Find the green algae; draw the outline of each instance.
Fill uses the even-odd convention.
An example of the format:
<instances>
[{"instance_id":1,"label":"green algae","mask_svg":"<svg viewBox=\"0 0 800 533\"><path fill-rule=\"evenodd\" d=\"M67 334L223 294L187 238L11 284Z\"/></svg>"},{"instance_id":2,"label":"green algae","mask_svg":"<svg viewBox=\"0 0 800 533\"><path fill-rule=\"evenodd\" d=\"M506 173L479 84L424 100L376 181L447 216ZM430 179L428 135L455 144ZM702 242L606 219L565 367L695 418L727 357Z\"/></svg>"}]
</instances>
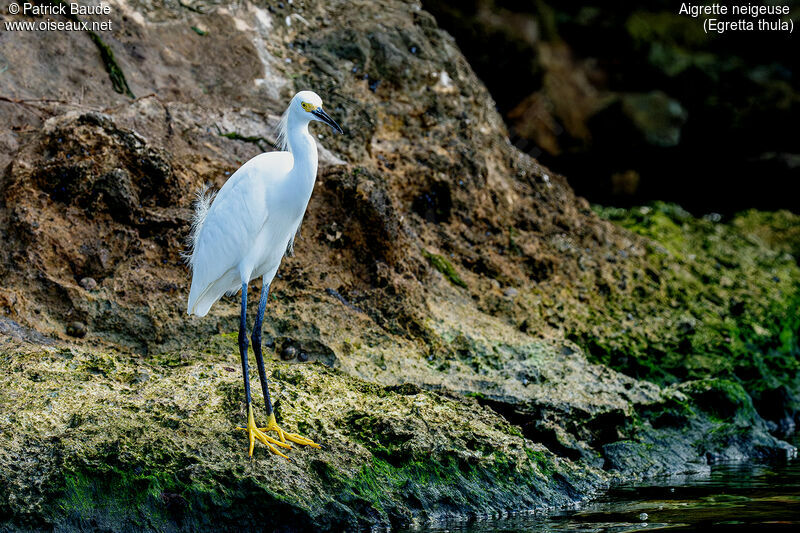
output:
<instances>
[{"instance_id":1,"label":"green algae","mask_svg":"<svg viewBox=\"0 0 800 533\"><path fill-rule=\"evenodd\" d=\"M87 31L90 37L97 47L114 89L118 93L123 94L131 98L136 98L128 84L123 71L117 62L112 50L100 37L95 31Z\"/></svg>"},{"instance_id":2,"label":"green algae","mask_svg":"<svg viewBox=\"0 0 800 533\"><path fill-rule=\"evenodd\" d=\"M423 249L422 253L428 260L433 267L445 276L452 284L463 288L467 288L467 285L460 276L452 264L447 259L440 255L429 252Z\"/></svg>"},{"instance_id":3,"label":"green algae","mask_svg":"<svg viewBox=\"0 0 800 533\"><path fill-rule=\"evenodd\" d=\"M133 524L142 527L164 527L168 521L166 510L162 504L161 497L166 488L174 485L167 476L131 476L115 472L102 477L83 473L65 473L63 492L55 502L54 509L58 511L53 516L67 516L76 521L89 520L100 517L110 525Z\"/></svg>"},{"instance_id":4,"label":"green algae","mask_svg":"<svg viewBox=\"0 0 800 533\"><path fill-rule=\"evenodd\" d=\"M700 408L707 413L712 421L719 422L729 422L743 426L749 426L757 416L751 397L739 383L724 379L704 379L685 383L680 385L680 390L693 398Z\"/></svg>"},{"instance_id":5,"label":"green algae","mask_svg":"<svg viewBox=\"0 0 800 533\"><path fill-rule=\"evenodd\" d=\"M381 512L385 519L391 520L390 512L402 517L406 506L386 496L402 491L405 499L413 503L407 518L411 517L413 512L423 510L430 511L442 504L488 510L531 505L535 496L548 491L546 477L556 472L552 459L548 459L544 453L525 449L530 460L520 466L517 461L498 451L482 459L473 459L453 453L447 453L440 457L418 457L395 464L385 459L375 458L361 469L356 476L343 480L343 492L358 500L369 502L370 507Z\"/></svg>"},{"instance_id":6,"label":"green algae","mask_svg":"<svg viewBox=\"0 0 800 533\"><path fill-rule=\"evenodd\" d=\"M510 252L516 255L523 255L522 249L520 247L517 243L514 237L517 232L513 226L508 227L508 248Z\"/></svg>"},{"instance_id":7,"label":"green algae","mask_svg":"<svg viewBox=\"0 0 800 533\"><path fill-rule=\"evenodd\" d=\"M525 448L525 452L528 456L532 463L536 465L540 473L545 476L551 476L553 473L553 463L543 452Z\"/></svg>"},{"instance_id":8,"label":"green algae","mask_svg":"<svg viewBox=\"0 0 800 533\"><path fill-rule=\"evenodd\" d=\"M86 32L97 48L114 90L118 93L123 94L131 98L136 98L128 84L123 71L119 65L110 46L104 42L100 36L94 31L86 29ZM68 9L65 16L80 25L82 20L70 12L69 7L63 0L51 0L51 3L60 4Z\"/></svg>"},{"instance_id":9,"label":"green algae","mask_svg":"<svg viewBox=\"0 0 800 533\"><path fill-rule=\"evenodd\" d=\"M236 140L256 145L261 150L266 150L269 145L271 144L269 140L260 136L250 136L241 134L237 132L222 132L219 126L215 125L218 135L232 140ZM274 293L272 298L275 298Z\"/></svg>"},{"instance_id":10,"label":"green algae","mask_svg":"<svg viewBox=\"0 0 800 533\"><path fill-rule=\"evenodd\" d=\"M96 470L84 464L82 468L73 465L74 470L64 472L63 485L44 523L64 523L82 527L88 524L95 524L113 530L157 530L174 529L177 525L187 530L202 528L237 528L242 527L257 528L258 524L279 513L287 520L309 520L308 509L300 502L291 502L287 496L274 492L265 484L243 480L238 482L233 479L193 479L182 481L180 474L169 467L159 468L157 464L151 464L152 471L145 473L141 465L137 467L139 473L135 474L118 467ZM258 504L248 501L257 497ZM223 487L224 480L231 483ZM213 520L207 513L214 513Z\"/></svg>"},{"instance_id":11,"label":"green algae","mask_svg":"<svg viewBox=\"0 0 800 533\"><path fill-rule=\"evenodd\" d=\"M633 288L604 299L602 311L591 314L587 329L594 327L595 336L578 332L575 336L596 360L634 376L665 384L713 375L740 383L757 398L762 390L782 386L799 392L798 372L800 366L800 270L785 240L800 223L797 217L784 212L775 214L749 212L725 224L709 219L697 219L675 205L658 203L650 207L629 209L597 208L601 216L652 240L646 255L648 278L631 276ZM632 315L636 324L626 326L623 334L612 332L613 324L631 322ZM781 230L768 231L769 244L763 237L774 219Z\"/></svg>"}]
</instances>

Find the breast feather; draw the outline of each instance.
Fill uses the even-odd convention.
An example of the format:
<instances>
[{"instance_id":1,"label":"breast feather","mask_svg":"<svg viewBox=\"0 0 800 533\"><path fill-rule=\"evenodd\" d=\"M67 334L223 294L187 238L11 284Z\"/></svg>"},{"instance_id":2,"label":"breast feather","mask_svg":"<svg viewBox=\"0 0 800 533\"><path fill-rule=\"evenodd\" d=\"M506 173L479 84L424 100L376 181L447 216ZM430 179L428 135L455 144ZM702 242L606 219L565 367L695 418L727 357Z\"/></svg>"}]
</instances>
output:
<instances>
[{"instance_id":1,"label":"breast feather","mask_svg":"<svg viewBox=\"0 0 800 533\"><path fill-rule=\"evenodd\" d=\"M215 196L210 197L204 192L202 203L196 207L195 216L196 220L191 243L192 247L189 260L192 270L192 289L190 293L190 310L192 300L204 292L206 288L226 275L229 270L236 268L254 244L256 237L268 219L269 215L267 196L270 182L288 173L292 169L293 160L290 152L271 152L256 156L234 173Z\"/></svg>"}]
</instances>

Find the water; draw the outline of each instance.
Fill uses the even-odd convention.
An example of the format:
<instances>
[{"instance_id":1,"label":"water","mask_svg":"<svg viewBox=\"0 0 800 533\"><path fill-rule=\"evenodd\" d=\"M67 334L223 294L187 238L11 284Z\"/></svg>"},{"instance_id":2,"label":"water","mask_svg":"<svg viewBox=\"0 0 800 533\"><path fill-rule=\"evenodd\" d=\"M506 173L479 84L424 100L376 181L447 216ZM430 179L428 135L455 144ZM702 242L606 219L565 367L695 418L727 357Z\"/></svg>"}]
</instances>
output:
<instances>
[{"instance_id":1,"label":"water","mask_svg":"<svg viewBox=\"0 0 800 533\"><path fill-rule=\"evenodd\" d=\"M494 532L544 531L593 533L598 532L618 533L640 531L698 531L710 529L717 531L800 531L800 460L768 464L746 463L714 465L709 475L650 480L620 485L611 489L608 493L576 510L563 511L549 516L518 515L507 519L465 524L444 524L424 530L435 532L485 533Z\"/></svg>"}]
</instances>

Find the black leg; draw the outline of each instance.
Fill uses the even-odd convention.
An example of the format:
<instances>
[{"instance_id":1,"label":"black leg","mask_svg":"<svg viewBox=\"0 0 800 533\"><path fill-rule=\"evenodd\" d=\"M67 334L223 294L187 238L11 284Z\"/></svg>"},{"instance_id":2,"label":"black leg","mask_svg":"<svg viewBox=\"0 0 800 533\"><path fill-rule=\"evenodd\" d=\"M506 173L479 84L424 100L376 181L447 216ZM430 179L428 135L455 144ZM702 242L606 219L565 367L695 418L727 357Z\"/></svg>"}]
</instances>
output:
<instances>
[{"instance_id":1,"label":"black leg","mask_svg":"<svg viewBox=\"0 0 800 533\"><path fill-rule=\"evenodd\" d=\"M248 339L246 333L247 290L247 284L243 282L242 286L241 307L240 324L238 340L241 358L247 406L250 412L251 400L251 394L249 380L248 353Z\"/></svg>"},{"instance_id":2,"label":"black leg","mask_svg":"<svg viewBox=\"0 0 800 533\"><path fill-rule=\"evenodd\" d=\"M252 334L252 343L257 363L262 390L264 398L267 416L271 415L273 411L268 387L268 383L265 371L262 353L262 324L270 288L269 284L263 284L258 309Z\"/></svg>"}]
</instances>

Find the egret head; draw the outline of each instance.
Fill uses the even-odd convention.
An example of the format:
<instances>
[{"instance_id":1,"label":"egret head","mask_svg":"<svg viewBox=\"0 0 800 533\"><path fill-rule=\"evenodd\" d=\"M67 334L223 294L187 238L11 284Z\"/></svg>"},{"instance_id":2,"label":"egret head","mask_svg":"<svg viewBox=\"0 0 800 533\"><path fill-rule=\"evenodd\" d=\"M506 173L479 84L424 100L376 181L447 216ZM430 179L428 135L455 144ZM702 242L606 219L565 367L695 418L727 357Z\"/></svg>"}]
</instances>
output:
<instances>
[{"instance_id":1,"label":"egret head","mask_svg":"<svg viewBox=\"0 0 800 533\"><path fill-rule=\"evenodd\" d=\"M307 117L308 121L316 120L327 124L336 132L343 133L342 128L326 113L322 107L322 100L317 94L311 91L301 91L294 96L290 105L293 112L296 112L299 116L303 116Z\"/></svg>"}]
</instances>

